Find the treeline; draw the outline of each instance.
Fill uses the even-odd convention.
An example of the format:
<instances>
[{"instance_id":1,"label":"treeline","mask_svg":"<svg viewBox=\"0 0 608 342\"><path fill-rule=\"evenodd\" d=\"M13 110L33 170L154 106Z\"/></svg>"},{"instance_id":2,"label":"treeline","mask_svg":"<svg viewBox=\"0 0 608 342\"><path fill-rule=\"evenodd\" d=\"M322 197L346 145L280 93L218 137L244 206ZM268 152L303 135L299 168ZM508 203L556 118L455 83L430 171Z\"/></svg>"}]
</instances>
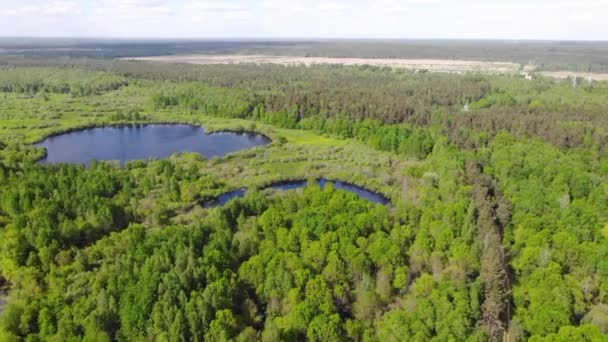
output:
<instances>
[{"instance_id":1,"label":"treeline","mask_svg":"<svg viewBox=\"0 0 608 342\"><path fill-rule=\"evenodd\" d=\"M357 139L378 150L393 152L407 156L411 156L423 159L431 153L436 141L433 132L427 129L414 128L403 125L384 125L380 122L375 120L354 121L343 118L338 118L324 119L320 117L311 117L301 120L297 127L303 129L307 129L315 131L319 133L326 133L341 137Z\"/></svg>"},{"instance_id":2,"label":"treeline","mask_svg":"<svg viewBox=\"0 0 608 342\"><path fill-rule=\"evenodd\" d=\"M322 57L372 58L433 59L516 62L525 65L532 63L541 70L571 70L589 72L608 72L608 46L605 42L557 41L513 41L469 40L450 41L417 39L392 41L372 40L367 41L347 40L317 41L166 41L113 41L42 39L35 40L11 39L2 39L0 46L15 54L29 58L55 58L60 61L69 58L85 58L110 59L124 57L136 57L183 54L241 54Z\"/></svg>"},{"instance_id":3,"label":"treeline","mask_svg":"<svg viewBox=\"0 0 608 342\"><path fill-rule=\"evenodd\" d=\"M608 118L603 114L608 107L604 94L608 89L605 84L589 84L574 88L569 84L549 84L545 81L529 81L499 77L491 80L496 84L485 95L466 105L467 99L460 102L439 104L432 101L398 111L403 104L395 105L394 111L375 106L380 102L387 104L384 99L367 99L364 104L358 104L336 94L333 100L308 95L296 96L291 99L282 96L259 93L253 89L249 92L239 88L221 88L197 85L168 86L152 98L157 108L178 108L189 112L252 119L282 127L312 129L320 133L326 133L344 137L356 137L357 126L365 125L365 121L377 121L385 125L406 123L413 127L427 128L437 126L455 144L466 149L476 149L486 146L498 133L506 131L520 138L538 138L565 149L581 147L597 147L605 153L608 139L605 133L608 129ZM389 138L382 132L369 132L369 136L376 133L386 142L371 144L375 146L384 145L383 150L396 151L405 150L388 146L402 143L388 143ZM418 144L413 150L424 151L429 149ZM386 93L387 98L398 96ZM357 105L357 109L351 109L349 105ZM419 93L411 93L415 98ZM412 155L425 155L417 152Z\"/></svg>"},{"instance_id":4,"label":"treeline","mask_svg":"<svg viewBox=\"0 0 608 342\"><path fill-rule=\"evenodd\" d=\"M532 63L540 70L570 70L588 72L608 72L608 44L603 42L529 41L484 41L465 40L448 42L435 40L414 39L395 41L342 41L320 42L288 42L273 45L267 44L243 44L240 53L263 55L273 54L283 56L336 57L425 59L470 60L515 62L524 65Z\"/></svg>"},{"instance_id":5,"label":"treeline","mask_svg":"<svg viewBox=\"0 0 608 342\"><path fill-rule=\"evenodd\" d=\"M74 96L86 96L116 90L128 84L127 78L107 73L94 72L75 69L68 69L60 71L56 69L42 68L29 68L25 69L21 68L0 67L0 92L8 92L23 93L33 95L40 93L47 93L70 94Z\"/></svg>"},{"instance_id":6,"label":"treeline","mask_svg":"<svg viewBox=\"0 0 608 342\"><path fill-rule=\"evenodd\" d=\"M190 113L204 113L217 116L237 118L245 118L251 115L252 109L255 104L244 92L236 90L230 89L207 87L195 84L187 86L173 86L163 91L152 96L152 103L155 109L167 109L172 108L181 110Z\"/></svg>"},{"instance_id":7,"label":"treeline","mask_svg":"<svg viewBox=\"0 0 608 342\"><path fill-rule=\"evenodd\" d=\"M598 148L605 153L608 142L606 134L608 127L608 117L604 114L608 107L605 95L608 90L608 82L583 84L573 88L570 82L527 81L503 79L487 96L470 104L469 112L461 111L443 123L444 133L449 136L453 142L467 149L475 149L486 146L497 134L506 131L519 138L536 138L541 139L563 149L582 148Z\"/></svg>"},{"instance_id":8,"label":"treeline","mask_svg":"<svg viewBox=\"0 0 608 342\"><path fill-rule=\"evenodd\" d=\"M355 120L376 119L386 123L427 122L435 107L460 106L481 99L491 88L491 84L485 77L472 75L468 76L428 73L414 73L407 71L394 71L388 68L370 67L317 66L313 67L292 67L276 65L229 65L155 64L127 61L77 60L10 60L6 63L17 66L55 66L65 68L104 71L132 78L143 78L157 81L198 82L208 86L242 91L253 97L270 112L288 110L295 106L304 114L311 116L320 115L324 116L345 115ZM171 93L167 95L179 97L180 93Z\"/></svg>"},{"instance_id":9,"label":"treeline","mask_svg":"<svg viewBox=\"0 0 608 342\"><path fill-rule=\"evenodd\" d=\"M253 66L249 65L236 65L229 68L210 65L197 68L187 65L172 65L171 69L160 68L155 70L159 75L145 71L146 64L135 64L117 65L126 69L133 67L132 73L140 77L156 79L167 79L199 81L209 86L245 91L253 97L269 112L278 112L297 108L300 117L345 115L354 120L375 119L387 123L401 123L430 115L434 107L460 105L480 99L490 89L487 81L477 76L459 77L451 75L425 74L416 74L409 72L394 72L389 69L362 67L358 69L337 66L291 67L272 65ZM180 93L171 95L179 97Z\"/></svg>"},{"instance_id":10,"label":"treeline","mask_svg":"<svg viewBox=\"0 0 608 342\"><path fill-rule=\"evenodd\" d=\"M284 128L301 129L314 131L320 134L327 134L343 138L355 138L378 150L387 151L419 158L425 158L432 150L435 143L433 135L428 129L414 128L404 125L386 125L378 120L367 119L356 121L346 115L342 116L323 115L319 114L313 116L304 109L295 105L286 110L272 111L255 97L248 96L242 92L197 86L193 86L174 95L160 94L153 96L152 101L155 108L164 109L178 108L191 113L201 113L232 118L238 118L254 120Z\"/></svg>"},{"instance_id":11,"label":"treeline","mask_svg":"<svg viewBox=\"0 0 608 342\"><path fill-rule=\"evenodd\" d=\"M178 109L191 113L204 113L210 115L254 120L284 128L311 130L321 134L328 134L343 138L354 138L366 143L372 147L380 150L393 152L414 157L424 158L431 152L435 142L433 134L427 129L414 128L403 125L387 125L376 119L369 119L355 120L345 112L341 115L332 115L328 113L315 115L296 105L276 111L265 105L264 100L256 96L251 96L242 91L222 88L214 88L194 85L182 89L174 87L153 96L152 101L155 108L160 109Z\"/></svg>"},{"instance_id":12,"label":"treeline","mask_svg":"<svg viewBox=\"0 0 608 342\"><path fill-rule=\"evenodd\" d=\"M245 116L258 107L271 114L284 113L268 120L286 127L306 117L336 118L341 117L356 121L377 120L385 124L408 124L418 127L438 126L457 145L469 149L485 146L497 134L506 131L518 137L538 138L564 148L608 146L605 133L608 129L608 120L604 114L608 105L604 95L607 90L606 83L582 84L574 88L569 80L558 82L540 79L530 81L515 77L482 75L451 75L431 73L417 73L366 66L356 67L333 66L293 67L274 65L209 65L159 64L125 61L81 60L22 60L4 59L9 65L20 66L32 65L59 66L63 68L105 71L132 79L142 78L162 82L163 93L156 93L155 104L162 107L180 106L192 111L227 112L232 116ZM177 84L167 85L167 80L178 82L198 82L200 88L191 85Z\"/></svg>"},{"instance_id":13,"label":"treeline","mask_svg":"<svg viewBox=\"0 0 608 342\"><path fill-rule=\"evenodd\" d=\"M268 65L206 66L181 65L161 66L130 62L133 64L117 64L116 69L132 70L132 75L154 79L197 80L210 86L235 90L249 105L249 109L259 107L269 114L283 113L265 121L287 126L308 117L343 118L356 121L368 119L377 120L385 124L408 124L419 127L438 126L456 144L469 150L485 146L494 136L505 131L522 138L538 138L562 148L608 146L605 133L608 129L608 118L604 114L608 108L604 94L608 91L608 84L599 82L582 84L574 88L569 80L558 82L542 79L530 81L506 76L421 74L380 68L327 66L309 67L288 67Z\"/></svg>"}]
</instances>

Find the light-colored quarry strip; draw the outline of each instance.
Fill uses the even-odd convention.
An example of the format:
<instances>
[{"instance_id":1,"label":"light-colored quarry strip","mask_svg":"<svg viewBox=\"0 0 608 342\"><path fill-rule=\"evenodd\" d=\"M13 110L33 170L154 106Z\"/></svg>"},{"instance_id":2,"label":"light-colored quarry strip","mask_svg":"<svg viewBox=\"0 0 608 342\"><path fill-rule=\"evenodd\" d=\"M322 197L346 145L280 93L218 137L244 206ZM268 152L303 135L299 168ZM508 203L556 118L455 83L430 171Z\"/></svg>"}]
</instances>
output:
<instances>
[{"instance_id":1,"label":"light-colored quarry strip","mask_svg":"<svg viewBox=\"0 0 608 342\"><path fill-rule=\"evenodd\" d=\"M556 71L554 72L539 72L537 73L543 76L560 79L575 78L573 77L580 78L587 80L600 81L608 81L608 73L586 73L582 72L562 71Z\"/></svg>"},{"instance_id":2,"label":"light-colored quarry strip","mask_svg":"<svg viewBox=\"0 0 608 342\"><path fill-rule=\"evenodd\" d=\"M422 71L456 73L514 74L519 74L529 79L533 78L533 75L558 79L577 78L593 81L608 81L608 73L589 73L566 71L544 72L535 71L535 66L508 62L496 62L461 60L421 59L355 58L313 57L281 56L253 55L168 55L162 56L123 58L127 60L133 60L172 63L182 63L208 65L213 64L269 64L292 65L332 65L361 66L365 65Z\"/></svg>"},{"instance_id":3,"label":"light-colored quarry strip","mask_svg":"<svg viewBox=\"0 0 608 342\"><path fill-rule=\"evenodd\" d=\"M475 72L502 74L509 74L532 70L533 66L523 66L516 63L455 60L425 59L395 59L355 58L311 57L279 56L247 55L172 55L168 56L162 56L127 58L125 59L132 60L177 63L204 64L240 64L244 63L261 64L304 65L318 65L322 64L329 65L336 64L350 66L363 65L407 69L411 70L458 73Z\"/></svg>"}]
</instances>

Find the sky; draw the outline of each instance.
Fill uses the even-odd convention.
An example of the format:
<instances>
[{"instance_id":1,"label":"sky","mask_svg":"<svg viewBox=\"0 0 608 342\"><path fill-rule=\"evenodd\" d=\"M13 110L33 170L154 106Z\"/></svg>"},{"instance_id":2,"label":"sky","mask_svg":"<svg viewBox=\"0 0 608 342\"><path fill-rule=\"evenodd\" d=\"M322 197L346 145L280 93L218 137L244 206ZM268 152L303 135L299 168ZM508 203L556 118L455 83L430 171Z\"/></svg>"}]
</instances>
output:
<instances>
[{"instance_id":1,"label":"sky","mask_svg":"<svg viewBox=\"0 0 608 342\"><path fill-rule=\"evenodd\" d=\"M608 0L367 0L292 0L286 1L270 0L25 0L0 0L0 37L99 37L122 38L453 38L498 39L598 40L608 40Z\"/></svg>"}]
</instances>

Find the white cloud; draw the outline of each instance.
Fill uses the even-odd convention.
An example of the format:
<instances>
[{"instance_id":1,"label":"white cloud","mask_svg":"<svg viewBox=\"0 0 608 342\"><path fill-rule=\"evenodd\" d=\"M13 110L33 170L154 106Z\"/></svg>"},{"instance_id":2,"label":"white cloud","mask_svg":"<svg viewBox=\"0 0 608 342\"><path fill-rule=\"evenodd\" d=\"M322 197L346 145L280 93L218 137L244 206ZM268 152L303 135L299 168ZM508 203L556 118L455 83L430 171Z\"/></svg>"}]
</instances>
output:
<instances>
[{"instance_id":1,"label":"white cloud","mask_svg":"<svg viewBox=\"0 0 608 342\"><path fill-rule=\"evenodd\" d=\"M238 3L225 1L192 1L185 4L184 8L189 9L197 10L201 10L207 12L225 12L244 11L249 10L247 6Z\"/></svg>"},{"instance_id":2,"label":"white cloud","mask_svg":"<svg viewBox=\"0 0 608 342\"><path fill-rule=\"evenodd\" d=\"M574 8L583 10L587 10L608 9L608 1L604 0L584 0L570 1L560 0L558 1L553 1L543 4L546 6L551 6L554 8Z\"/></svg>"},{"instance_id":3,"label":"white cloud","mask_svg":"<svg viewBox=\"0 0 608 342\"><path fill-rule=\"evenodd\" d=\"M15 17L21 17L37 15L40 16L67 15L73 15L81 13L81 7L77 2L71 1L53 1L43 6L33 6L29 5L12 8L0 9L0 16Z\"/></svg>"},{"instance_id":4,"label":"white cloud","mask_svg":"<svg viewBox=\"0 0 608 342\"><path fill-rule=\"evenodd\" d=\"M267 9L276 9L281 7L282 2L270 0L263 0L265 1L260 1L256 3L255 2L255 6L260 8Z\"/></svg>"},{"instance_id":5,"label":"white cloud","mask_svg":"<svg viewBox=\"0 0 608 342\"><path fill-rule=\"evenodd\" d=\"M169 5L169 2L164 0L97 0L96 4L100 7L135 7L139 8L154 7L164 7Z\"/></svg>"},{"instance_id":6,"label":"white cloud","mask_svg":"<svg viewBox=\"0 0 608 342\"><path fill-rule=\"evenodd\" d=\"M333 2L329 1L331 2L323 2L319 3L316 5L316 9L322 11L334 12L339 11L337 12L342 11L350 9L352 6L347 3Z\"/></svg>"},{"instance_id":7,"label":"white cloud","mask_svg":"<svg viewBox=\"0 0 608 342\"><path fill-rule=\"evenodd\" d=\"M45 14L54 15L60 15L71 14L73 15L81 13L81 9L80 5L76 2L72 1L58 1L54 2L51 2L46 8L42 9Z\"/></svg>"},{"instance_id":8,"label":"white cloud","mask_svg":"<svg viewBox=\"0 0 608 342\"><path fill-rule=\"evenodd\" d=\"M608 13L608 0L388 0L230 0L56 0L45 2L41 0L0 0L0 35L18 36L63 35L80 36L84 35L170 37L295 37L398 38L459 38L608 39L608 26L604 22L604 13Z\"/></svg>"},{"instance_id":9,"label":"white cloud","mask_svg":"<svg viewBox=\"0 0 608 342\"><path fill-rule=\"evenodd\" d=\"M21 7L15 8L0 9L0 16L14 17L28 15L39 11L40 9L41 8L30 6L25 6Z\"/></svg>"},{"instance_id":10,"label":"white cloud","mask_svg":"<svg viewBox=\"0 0 608 342\"><path fill-rule=\"evenodd\" d=\"M441 4L443 2L440 0L370 0L368 4L370 9L390 13L405 11L414 8L425 8L431 5ZM465 0L461 0L461 4L467 1Z\"/></svg>"},{"instance_id":11,"label":"white cloud","mask_svg":"<svg viewBox=\"0 0 608 342\"><path fill-rule=\"evenodd\" d=\"M375 11L391 12L393 13L407 10L409 7L408 3L395 0L382 0L378 1L372 1L369 8Z\"/></svg>"},{"instance_id":12,"label":"white cloud","mask_svg":"<svg viewBox=\"0 0 608 342\"><path fill-rule=\"evenodd\" d=\"M97 5L93 9L93 14L111 18L115 16L123 17L142 18L150 18L150 19L168 15L172 13L170 5L167 1L159 0L98 0Z\"/></svg>"}]
</instances>

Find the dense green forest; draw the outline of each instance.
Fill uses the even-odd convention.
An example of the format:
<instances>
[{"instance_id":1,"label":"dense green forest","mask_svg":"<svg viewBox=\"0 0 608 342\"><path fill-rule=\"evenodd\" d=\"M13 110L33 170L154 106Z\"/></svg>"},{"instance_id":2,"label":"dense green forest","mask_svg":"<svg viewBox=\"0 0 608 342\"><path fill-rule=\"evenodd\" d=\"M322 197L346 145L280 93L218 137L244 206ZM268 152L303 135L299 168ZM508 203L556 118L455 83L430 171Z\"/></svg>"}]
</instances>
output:
<instances>
[{"instance_id":1,"label":"dense green forest","mask_svg":"<svg viewBox=\"0 0 608 342\"><path fill-rule=\"evenodd\" d=\"M608 341L608 84L596 82L572 86L572 82L502 76L417 73L370 67L246 65L206 66L156 64L124 61L5 58L0 73L0 281L10 293L0 320L0 339L8 341L182 341L430 341ZM104 160L90 165L40 165L35 162L46 153L32 144L46 137L80 128L119 124L162 122L204 125L210 130L251 130L271 136L273 144L208 160L194 153L177 154L165 160L132 161L122 166ZM313 185L294 191L261 190L277 181L323 177L365 186L392 199L389 206L374 204L347 192ZM251 190L221 208L200 206L205 200L244 186Z\"/></svg>"}]
</instances>

